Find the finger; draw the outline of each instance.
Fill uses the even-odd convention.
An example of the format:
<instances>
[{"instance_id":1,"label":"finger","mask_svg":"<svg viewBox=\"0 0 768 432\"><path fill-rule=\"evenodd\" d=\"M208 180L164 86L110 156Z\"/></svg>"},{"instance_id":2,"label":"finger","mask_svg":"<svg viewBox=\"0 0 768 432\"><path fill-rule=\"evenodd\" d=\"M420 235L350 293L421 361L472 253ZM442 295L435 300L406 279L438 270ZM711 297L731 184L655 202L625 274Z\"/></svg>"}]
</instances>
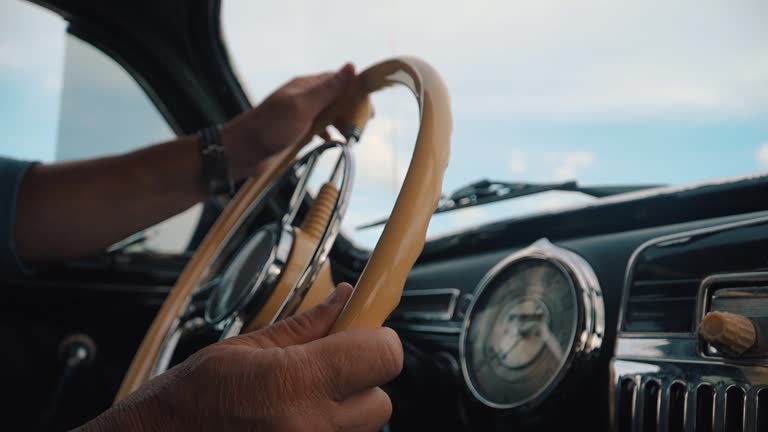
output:
<instances>
[{"instance_id":1,"label":"finger","mask_svg":"<svg viewBox=\"0 0 768 432\"><path fill-rule=\"evenodd\" d=\"M339 401L367 389L387 383L399 375L403 362L403 349L399 338L393 329L385 328L354 330L338 333L313 341L301 346L288 348L289 359L301 364L304 381L309 387L322 393L327 397Z\"/></svg>"},{"instance_id":2,"label":"finger","mask_svg":"<svg viewBox=\"0 0 768 432\"><path fill-rule=\"evenodd\" d=\"M226 340L225 343L236 344L245 344L252 347L262 349L304 344L326 336L338 317L352 292L352 286L347 283L340 283L324 302L302 313L278 322L264 329Z\"/></svg>"},{"instance_id":3,"label":"finger","mask_svg":"<svg viewBox=\"0 0 768 432\"><path fill-rule=\"evenodd\" d=\"M360 432L369 432L380 431L386 425L390 418L392 413L392 402L388 395L380 387L375 387L352 396L340 403L332 418L338 430Z\"/></svg>"},{"instance_id":4,"label":"finger","mask_svg":"<svg viewBox=\"0 0 768 432\"><path fill-rule=\"evenodd\" d=\"M348 63L343 66L339 71L314 83L307 91L307 105L309 109L315 112L319 112L338 98L352 81L355 76L354 67Z\"/></svg>"},{"instance_id":5,"label":"finger","mask_svg":"<svg viewBox=\"0 0 768 432\"><path fill-rule=\"evenodd\" d=\"M313 87L319 84L327 79L332 78L337 72L330 71L332 72L326 72L298 77L291 81L290 85L294 86L297 89L308 89Z\"/></svg>"}]
</instances>

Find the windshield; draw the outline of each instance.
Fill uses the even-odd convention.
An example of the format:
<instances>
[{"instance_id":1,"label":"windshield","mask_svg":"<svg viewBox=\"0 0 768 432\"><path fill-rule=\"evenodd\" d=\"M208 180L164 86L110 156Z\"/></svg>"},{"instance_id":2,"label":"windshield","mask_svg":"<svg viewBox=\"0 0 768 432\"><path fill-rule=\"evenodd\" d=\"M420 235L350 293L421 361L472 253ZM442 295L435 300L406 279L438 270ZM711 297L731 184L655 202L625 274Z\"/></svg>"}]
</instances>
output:
<instances>
[{"instance_id":1,"label":"windshield","mask_svg":"<svg viewBox=\"0 0 768 432\"><path fill-rule=\"evenodd\" d=\"M768 166L768 3L760 0L738 2L678 1L611 2L607 1L476 1L472 2L400 1L364 3L349 1L311 1L255 2L247 0L224 0L222 18L230 56L254 104L282 82L295 75L331 69L351 60L360 68L401 53L421 57L433 64L446 80L452 99L454 126L451 161L443 185L446 193L481 178L502 181L550 182L577 178L581 185L630 184L680 184L753 173ZM377 115L355 151L358 160L357 181L343 229L352 240L369 248L375 243L381 227L361 231L354 228L388 215L408 163L417 126L414 100L403 90L388 90L374 97ZM551 192L434 216L429 233L430 237L491 221L567 206L596 199L576 192Z\"/></svg>"}]
</instances>

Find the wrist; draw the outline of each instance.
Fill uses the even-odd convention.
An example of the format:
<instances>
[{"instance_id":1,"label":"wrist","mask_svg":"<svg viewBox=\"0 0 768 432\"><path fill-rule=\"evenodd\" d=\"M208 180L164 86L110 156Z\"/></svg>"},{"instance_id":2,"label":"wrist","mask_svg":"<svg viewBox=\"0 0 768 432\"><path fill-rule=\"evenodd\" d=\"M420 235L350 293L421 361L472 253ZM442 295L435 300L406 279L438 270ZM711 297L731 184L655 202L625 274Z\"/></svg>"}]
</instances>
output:
<instances>
[{"instance_id":1,"label":"wrist","mask_svg":"<svg viewBox=\"0 0 768 432\"><path fill-rule=\"evenodd\" d=\"M259 132L262 128L259 122L252 122L246 125L239 117L223 125L222 130L222 142L227 154L227 158L231 175L237 181L250 177L258 176L263 170L266 161L270 155L265 152L266 146Z\"/></svg>"}]
</instances>

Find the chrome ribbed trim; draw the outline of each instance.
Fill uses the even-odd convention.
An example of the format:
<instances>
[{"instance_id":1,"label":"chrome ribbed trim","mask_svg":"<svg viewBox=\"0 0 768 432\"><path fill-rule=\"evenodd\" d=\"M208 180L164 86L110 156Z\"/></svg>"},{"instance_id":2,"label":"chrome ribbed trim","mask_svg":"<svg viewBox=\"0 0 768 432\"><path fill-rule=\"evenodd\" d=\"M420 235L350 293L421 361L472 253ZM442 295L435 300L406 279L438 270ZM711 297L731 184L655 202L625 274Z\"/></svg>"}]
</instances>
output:
<instances>
[{"instance_id":1,"label":"chrome ribbed trim","mask_svg":"<svg viewBox=\"0 0 768 432\"><path fill-rule=\"evenodd\" d=\"M763 432L758 426L768 425L768 418L761 418L761 411L768 414L768 371L761 371L762 380L752 376L728 375L718 367L710 368L700 365L682 368L677 365L616 360L612 363L614 395L614 407L613 430L621 432L671 432L728 431ZM652 397L648 394L658 384L658 394ZM713 394L710 402L707 395L710 390ZM648 407L650 400L656 405ZM759 381L758 386L749 383ZM651 417L648 410L654 412Z\"/></svg>"}]
</instances>

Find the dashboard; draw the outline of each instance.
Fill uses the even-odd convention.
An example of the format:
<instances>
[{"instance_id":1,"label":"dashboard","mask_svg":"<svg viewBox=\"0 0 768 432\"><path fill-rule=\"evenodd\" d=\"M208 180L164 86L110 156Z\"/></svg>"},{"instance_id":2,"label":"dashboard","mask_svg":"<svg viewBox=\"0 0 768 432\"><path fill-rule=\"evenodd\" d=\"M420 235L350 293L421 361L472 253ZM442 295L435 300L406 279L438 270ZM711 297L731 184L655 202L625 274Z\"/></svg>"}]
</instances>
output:
<instances>
[{"instance_id":1,"label":"dashboard","mask_svg":"<svg viewBox=\"0 0 768 432\"><path fill-rule=\"evenodd\" d=\"M768 212L761 212L552 242L544 238L506 249L425 263L412 269L401 304L387 324L400 332L410 359L400 380L440 389L427 395L396 394L407 401L404 413L423 412L431 426L449 430L539 430L543 428L636 431L711 430L768 430L768 368L761 344L736 357L702 342L697 333L699 321L710 311L744 314L759 332L768 317Z\"/></svg>"},{"instance_id":2,"label":"dashboard","mask_svg":"<svg viewBox=\"0 0 768 432\"><path fill-rule=\"evenodd\" d=\"M409 275L401 302L386 324L399 332L406 355L403 374L386 388L395 406L389 430L494 431L586 430L601 431L768 431L768 330L768 212L762 198L768 193L768 178L761 176L742 181L676 189L665 193L602 200L596 205L521 219L510 219L428 242L420 259ZM9 311L1 325L10 338L4 365L5 398L11 400L9 424L23 424L38 417L61 378L60 346L73 335L87 334L98 347L94 361L75 376L63 394L55 423L63 430L73 428L108 408L130 361L164 299L189 257L134 254L107 254L27 277L5 281ZM738 340L734 347L748 348L735 355L699 337L700 323L714 314L738 315L753 330L754 344ZM368 259L340 237L331 255L336 281L355 281Z\"/></svg>"}]
</instances>

